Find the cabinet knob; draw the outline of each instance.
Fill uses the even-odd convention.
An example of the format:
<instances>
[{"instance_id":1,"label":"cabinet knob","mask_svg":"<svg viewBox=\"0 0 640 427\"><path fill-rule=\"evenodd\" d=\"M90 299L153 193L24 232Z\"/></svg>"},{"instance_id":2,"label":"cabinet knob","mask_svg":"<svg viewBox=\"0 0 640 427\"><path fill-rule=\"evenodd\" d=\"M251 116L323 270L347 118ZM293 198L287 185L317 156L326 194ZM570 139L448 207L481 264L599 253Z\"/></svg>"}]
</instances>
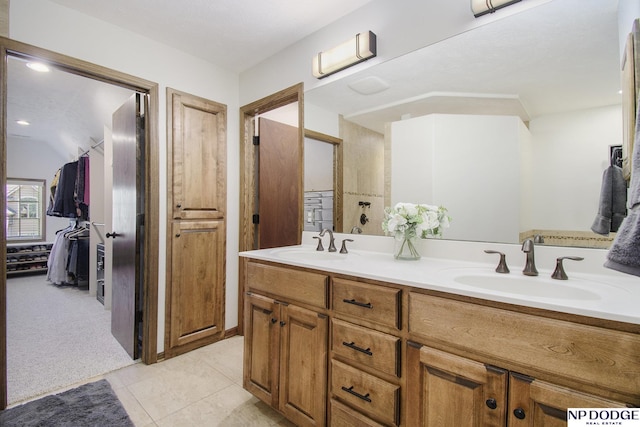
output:
<instances>
[{"instance_id":1,"label":"cabinet knob","mask_svg":"<svg viewBox=\"0 0 640 427\"><path fill-rule=\"evenodd\" d=\"M488 407L493 410L497 408L497 403L496 399L492 398L488 398L490 399L487 399L485 403L486 403L487 407Z\"/></svg>"},{"instance_id":2,"label":"cabinet knob","mask_svg":"<svg viewBox=\"0 0 640 427\"><path fill-rule=\"evenodd\" d=\"M280 326L282 326L282 327L286 325L286 322L284 321L280 321Z\"/></svg>"},{"instance_id":3,"label":"cabinet knob","mask_svg":"<svg viewBox=\"0 0 640 427\"><path fill-rule=\"evenodd\" d=\"M179 233L178 233L174 236L177 238L178 238L182 235Z\"/></svg>"},{"instance_id":4,"label":"cabinet knob","mask_svg":"<svg viewBox=\"0 0 640 427\"><path fill-rule=\"evenodd\" d=\"M520 420L525 419L525 411L521 408L516 408L513 412L514 416Z\"/></svg>"},{"instance_id":5,"label":"cabinet knob","mask_svg":"<svg viewBox=\"0 0 640 427\"><path fill-rule=\"evenodd\" d=\"M179 202L176 206L177 208L181 208L182 206Z\"/></svg>"},{"instance_id":6,"label":"cabinet knob","mask_svg":"<svg viewBox=\"0 0 640 427\"><path fill-rule=\"evenodd\" d=\"M275 318L271 318L271 323L273 324L277 323L277 319Z\"/></svg>"}]
</instances>

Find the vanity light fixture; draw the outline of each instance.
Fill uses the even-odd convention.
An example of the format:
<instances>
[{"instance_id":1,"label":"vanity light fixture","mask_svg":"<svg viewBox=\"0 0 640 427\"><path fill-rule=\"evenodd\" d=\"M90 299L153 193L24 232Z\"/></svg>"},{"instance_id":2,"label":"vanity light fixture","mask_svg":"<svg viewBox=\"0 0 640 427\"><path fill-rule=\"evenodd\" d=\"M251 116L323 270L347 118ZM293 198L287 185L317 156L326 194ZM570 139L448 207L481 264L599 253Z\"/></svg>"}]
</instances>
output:
<instances>
[{"instance_id":1,"label":"vanity light fixture","mask_svg":"<svg viewBox=\"0 0 640 427\"><path fill-rule=\"evenodd\" d=\"M16 123L19 125L25 126L29 126L30 124L30 122L26 120L16 120Z\"/></svg>"},{"instance_id":2,"label":"vanity light fixture","mask_svg":"<svg viewBox=\"0 0 640 427\"><path fill-rule=\"evenodd\" d=\"M376 35L370 31L357 34L351 39L329 50L323 52L319 52L313 59L313 75L317 78L323 78L349 67L376 56L377 52L376 41Z\"/></svg>"},{"instance_id":3,"label":"vanity light fixture","mask_svg":"<svg viewBox=\"0 0 640 427\"><path fill-rule=\"evenodd\" d=\"M26 66L31 69L38 72L49 72L50 68L46 65L42 63L38 62L27 62Z\"/></svg>"},{"instance_id":4,"label":"vanity light fixture","mask_svg":"<svg viewBox=\"0 0 640 427\"><path fill-rule=\"evenodd\" d=\"M493 13L497 10L508 6L521 1L522 0L471 0L471 8L475 18L477 18L486 14Z\"/></svg>"}]
</instances>

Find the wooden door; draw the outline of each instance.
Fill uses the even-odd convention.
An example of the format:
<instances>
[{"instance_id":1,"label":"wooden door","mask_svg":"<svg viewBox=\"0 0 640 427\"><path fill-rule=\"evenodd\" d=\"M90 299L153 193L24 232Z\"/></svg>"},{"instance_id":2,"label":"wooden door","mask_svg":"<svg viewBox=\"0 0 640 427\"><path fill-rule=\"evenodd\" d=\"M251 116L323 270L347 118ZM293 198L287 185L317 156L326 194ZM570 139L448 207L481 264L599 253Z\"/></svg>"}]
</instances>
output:
<instances>
[{"instance_id":1,"label":"wooden door","mask_svg":"<svg viewBox=\"0 0 640 427\"><path fill-rule=\"evenodd\" d=\"M170 299L170 348L175 352L177 347L195 345L199 346L220 340L224 337L224 313L223 309L224 287L224 237L224 221L177 221L173 222L172 249L172 285Z\"/></svg>"},{"instance_id":2,"label":"wooden door","mask_svg":"<svg viewBox=\"0 0 640 427\"><path fill-rule=\"evenodd\" d=\"M411 343L407 347L407 419L411 425L434 427L438 426L477 427L504 427L506 422L507 396L507 386L508 376L506 371L425 346L420 347Z\"/></svg>"},{"instance_id":3,"label":"wooden door","mask_svg":"<svg viewBox=\"0 0 640 427\"><path fill-rule=\"evenodd\" d=\"M165 356L172 357L224 338L225 266L226 234L226 106L209 100L167 88L167 111L170 130L168 134L168 177L170 190L168 196L168 216L169 220L168 229L172 239L167 251L166 317Z\"/></svg>"},{"instance_id":4,"label":"wooden door","mask_svg":"<svg viewBox=\"0 0 640 427\"><path fill-rule=\"evenodd\" d=\"M293 305L282 306L281 326L280 363L280 373L279 408L289 419L299 426L325 426L326 412L327 366L328 336L328 318L315 312Z\"/></svg>"},{"instance_id":5,"label":"wooden door","mask_svg":"<svg viewBox=\"0 0 640 427\"><path fill-rule=\"evenodd\" d=\"M222 219L226 210L226 106L218 103L174 90L168 88L167 95L170 106L168 111L172 125L169 144L171 157L172 183L171 202L173 219Z\"/></svg>"},{"instance_id":6,"label":"wooden door","mask_svg":"<svg viewBox=\"0 0 640 427\"><path fill-rule=\"evenodd\" d=\"M258 202L259 208L258 245L259 249L299 244L301 240L302 225L302 196L303 192L302 151L299 140L297 128L267 119L259 118L259 157Z\"/></svg>"},{"instance_id":7,"label":"wooden door","mask_svg":"<svg viewBox=\"0 0 640 427\"><path fill-rule=\"evenodd\" d=\"M141 298L140 291L141 251L141 232L137 216L143 212L141 187L143 178L139 172L139 168L143 134L140 116L140 94L135 94L113 114L112 125L113 157L113 176L112 231L106 235L113 238L111 327L111 331L114 336L131 357L135 359L139 356L138 333L141 316L137 309Z\"/></svg>"},{"instance_id":8,"label":"wooden door","mask_svg":"<svg viewBox=\"0 0 640 427\"><path fill-rule=\"evenodd\" d=\"M280 306L273 299L253 294L248 292L245 296L244 323L245 327L243 385L245 389L272 407L276 408L278 403L279 381L278 375L279 365L280 320Z\"/></svg>"},{"instance_id":9,"label":"wooden door","mask_svg":"<svg viewBox=\"0 0 640 427\"><path fill-rule=\"evenodd\" d=\"M605 408L624 407L625 405L619 402L611 401L571 390L515 373L511 373L509 381L509 403L508 426L513 427L567 427L567 408Z\"/></svg>"}]
</instances>

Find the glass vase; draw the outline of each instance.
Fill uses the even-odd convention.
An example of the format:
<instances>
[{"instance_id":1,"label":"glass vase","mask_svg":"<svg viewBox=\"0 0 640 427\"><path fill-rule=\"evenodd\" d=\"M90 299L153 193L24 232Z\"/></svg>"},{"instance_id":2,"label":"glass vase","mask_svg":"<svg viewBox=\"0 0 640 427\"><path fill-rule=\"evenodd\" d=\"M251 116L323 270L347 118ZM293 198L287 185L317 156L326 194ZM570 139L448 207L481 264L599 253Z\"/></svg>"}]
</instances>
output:
<instances>
[{"instance_id":1,"label":"glass vase","mask_svg":"<svg viewBox=\"0 0 640 427\"><path fill-rule=\"evenodd\" d=\"M418 238L414 233L410 234L406 233L395 236L394 255L395 259L400 260L419 260L421 257L417 247L417 242Z\"/></svg>"}]
</instances>

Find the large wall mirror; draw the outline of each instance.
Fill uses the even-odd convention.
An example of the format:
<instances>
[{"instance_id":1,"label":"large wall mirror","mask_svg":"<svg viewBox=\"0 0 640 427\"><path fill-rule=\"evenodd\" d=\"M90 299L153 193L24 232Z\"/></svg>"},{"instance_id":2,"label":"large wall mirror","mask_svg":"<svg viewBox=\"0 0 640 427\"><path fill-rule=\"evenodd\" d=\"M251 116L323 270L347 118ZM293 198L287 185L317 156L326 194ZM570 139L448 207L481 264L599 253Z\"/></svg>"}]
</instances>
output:
<instances>
[{"instance_id":1,"label":"large wall mirror","mask_svg":"<svg viewBox=\"0 0 640 427\"><path fill-rule=\"evenodd\" d=\"M615 234L601 235L589 230L598 212L603 171L610 165L611 147L622 145L622 113L620 89L621 52L619 39L617 1L587 0L554 0L334 81L330 81L305 92L305 124L336 121L344 151L343 214L343 233L358 228L364 233L382 235L383 208L399 201L445 205L452 218L451 227L444 232L445 239L515 243L535 233L544 236L545 244L590 247L608 247Z\"/></svg>"}]
</instances>

